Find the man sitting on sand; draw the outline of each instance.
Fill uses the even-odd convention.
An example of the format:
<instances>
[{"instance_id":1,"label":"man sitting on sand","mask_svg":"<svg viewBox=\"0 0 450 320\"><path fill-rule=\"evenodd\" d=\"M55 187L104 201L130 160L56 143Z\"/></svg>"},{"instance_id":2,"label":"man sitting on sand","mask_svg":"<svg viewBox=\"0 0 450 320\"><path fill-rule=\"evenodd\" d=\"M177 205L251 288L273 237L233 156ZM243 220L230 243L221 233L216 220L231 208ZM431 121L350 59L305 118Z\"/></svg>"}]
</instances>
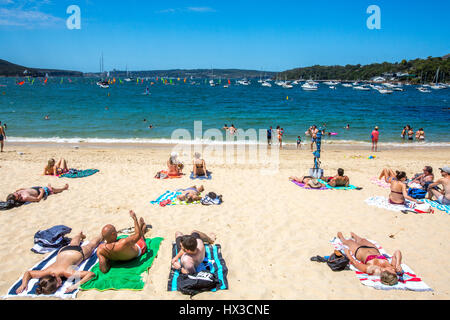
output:
<instances>
[{"instance_id":1,"label":"man sitting on sand","mask_svg":"<svg viewBox=\"0 0 450 320\"><path fill-rule=\"evenodd\" d=\"M216 239L216 235L212 233L210 236L201 232L197 231L192 231L191 235L184 235L180 232L176 232L175 236L178 253L172 260L172 267L177 270L184 274L196 274L198 266L202 263L205 258L205 250L204 241L212 245ZM180 259L181 263L178 260Z\"/></svg>"},{"instance_id":2,"label":"man sitting on sand","mask_svg":"<svg viewBox=\"0 0 450 320\"><path fill-rule=\"evenodd\" d=\"M26 289L31 278L40 278L36 291L38 295L43 294L47 295L55 293L62 284L61 278L78 277L82 279L77 283L67 289L66 294L74 290L79 286L85 283L95 276L94 272L86 271L78 272L73 266L77 266L90 257L93 251L103 239L100 235L96 237L85 246L81 246L81 241L87 237L81 232L71 240L69 245L64 247L59 250L55 263L42 270L33 270L25 272L22 281L22 285L15 291L18 295Z\"/></svg>"},{"instance_id":3,"label":"man sitting on sand","mask_svg":"<svg viewBox=\"0 0 450 320\"><path fill-rule=\"evenodd\" d=\"M190 202L199 201L203 198L200 195L204 190L203 184L198 188L195 186L186 189L182 189L178 190L183 192L182 194L177 196L177 199L181 201L185 201Z\"/></svg>"},{"instance_id":4,"label":"man sitting on sand","mask_svg":"<svg viewBox=\"0 0 450 320\"><path fill-rule=\"evenodd\" d=\"M437 202L444 205L450 205L450 166L445 166L442 168L440 168L442 177L434 183L430 184L428 187L428 194L430 200L434 195L437 199ZM444 189L443 191L437 190L434 188L438 186L438 185L442 185Z\"/></svg>"},{"instance_id":5,"label":"man sitting on sand","mask_svg":"<svg viewBox=\"0 0 450 320\"><path fill-rule=\"evenodd\" d=\"M62 192L68 189L70 185L66 184L63 188L54 188L50 184L46 187L35 187L23 189L20 189L13 193L9 195L8 194L7 201L13 200L13 201L22 203L29 202L40 202L43 198L53 194L57 194Z\"/></svg>"},{"instance_id":6,"label":"man sitting on sand","mask_svg":"<svg viewBox=\"0 0 450 320\"><path fill-rule=\"evenodd\" d=\"M411 182L420 184L423 188L426 184L428 184L432 183L434 179L433 170L431 166L425 166L423 169L423 173L414 178Z\"/></svg>"},{"instance_id":7,"label":"man sitting on sand","mask_svg":"<svg viewBox=\"0 0 450 320\"><path fill-rule=\"evenodd\" d=\"M128 261L139 257L147 251L147 247L145 239L145 233L149 230L142 216L139 221L138 220L135 214L131 209L129 213L134 222L134 227L135 233L126 238L117 239L118 234L115 227L109 224L103 227L102 232L102 236L106 242L100 245L97 251L97 255L99 259L99 268L102 273L108 273L111 267L110 261Z\"/></svg>"},{"instance_id":8,"label":"man sitting on sand","mask_svg":"<svg viewBox=\"0 0 450 320\"><path fill-rule=\"evenodd\" d=\"M344 238L341 232L338 232L337 235L344 245L350 249L345 249L345 254L350 261L350 263L356 267L360 271L372 275L380 275L380 279L382 284L393 286L398 283L398 279L397 274L403 272L401 267L402 255L400 251L395 251L390 264L386 257L381 254L374 244L367 240L358 236L352 232L350 233L352 238L348 240ZM356 261L353 256L357 259Z\"/></svg>"},{"instance_id":9,"label":"man sitting on sand","mask_svg":"<svg viewBox=\"0 0 450 320\"><path fill-rule=\"evenodd\" d=\"M344 187L348 187L349 185L349 178L348 176L344 176L344 169L340 168L337 171L337 175L333 177L328 177L326 180L331 187L340 187L340 186Z\"/></svg>"}]
</instances>

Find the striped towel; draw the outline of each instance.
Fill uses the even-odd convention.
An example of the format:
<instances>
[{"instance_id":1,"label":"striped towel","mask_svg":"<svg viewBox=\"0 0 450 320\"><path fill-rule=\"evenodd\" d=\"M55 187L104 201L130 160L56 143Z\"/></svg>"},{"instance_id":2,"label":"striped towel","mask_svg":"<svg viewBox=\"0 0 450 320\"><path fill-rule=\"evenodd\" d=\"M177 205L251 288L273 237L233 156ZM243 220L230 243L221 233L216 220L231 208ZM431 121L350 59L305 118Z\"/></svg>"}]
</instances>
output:
<instances>
[{"instance_id":1,"label":"striped towel","mask_svg":"<svg viewBox=\"0 0 450 320\"><path fill-rule=\"evenodd\" d=\"M200 204L200 201L196 201L189 203L185 201L181 201L177 199L177 196L182 194L182 192L180 191L170 191L168 190L160 196L155 200L154 201L150 201L151 204L158 204L166 200L171 200L171 202L166 206L181 205Z\"/></svg>"},{"instance_id":2,"label":"striped towel","mask_svg":"<svg viewBox=\"0 0 450 320\"><path fill-rule=\"evenodd\" d=\"M427 199L423 199L421 200L429 204L433 207L437 209L445 212L449 214L450 214L450 205L444 205L439 203L435 201L432 201Z\"/></svg>"},{"instance_id":3,"label":"striped towel","mask_svg":"<svg viewBox=\"0 0 450 320\"><path fill-rule=\"evenodd\" d=\"M31 279L28 284L27 290L25 290L20 294L16 294L16 290L22 285L22 277L13 284L13 285L8 291L7 295L2 298L25 297L49 297L53 298L55 297L64 299L71 298L76 298L79 288L69 293L65 293L66 289L75 283L76 279L68 279L64 281L61 287L52 295L37 295L36 290L39 279ZM48 267L55 262L59 249L57 249L51 253L43 260L35 265L31 270L43 270ZM78 271L90 271L93 266L99 261L96 254L97 249L95 249L89 258L83 261L78 267ZM88 241L86 241L82 244L84 245L88 244Z\"/></svg>"},{"instance_id":4,"label":"striped towel","mask_svg":"<svg viewBox=\"0 0 450 320\"><path fill-rule=\"evenodd\" d=\"M380 282L380 277L373 275L369 275L360 271L352 265L350 265L350 269L354 271L357 278L360 280L361 284L372 287L375 289L384 290L400 290L423 291L433 291L421 278L414 273L414 271L405 264L402 263L401 266L404 272L404 273L399 279L398 283L393 286L385 285ZM340 250L338 251L344 252L344 248L348 248L340 241L340 239L336 237L330 241L333 246L335 250ZM374 244L382 255L384 255L391 262L392 258L385 251L378 243L372 240L367 240Z\"/></svg>"},{"instance_id":5,"label":"striped towel","mask_svg":"<svg viewBox=\"0 0 450 320\"><path fill-rule=\"evenodd\" d=\"M365 201L368 205L375 206L380 208L389 210L394 211L411 210L412 206L413 207L414 203L407 200L406 201L406 205L396 205L390 204L388 199L386 197L380 196L374 196L376 197L371 197L365 200Z\"/></svg>"},{"instance_id":6,"label":"striped towel","mask_svg":"<svg viewBox=\"0 0 450 320\"><path fill-rule=\"evenodd\" d=\"M222 256L221 247L219 244L209 245L205 244L205 250L206 252L205 259L196 270L198 272L206 270L216 275L221 283L219 290L225 290L229 289L228 284L227 277L228 269L226 265L225 261ZM177 270L171 269L168 282L168 291L178 291L178 283L177 281L181 271ZM172 260L178 253L176 243L173 243L172 252ZM217 291L217 289L212 289L213 292Z\"/></svg>"},{"instance_id":7,"label":"striped towel","mask_svg":"<svg viewBox=\"0 0 450 320\"><path fill-rule=\"evenodd\" d=\"M370 179L371 183L372 183L384 188L390 188L390 184L385 181L386 180L381 180L376 177L373 177Z\"/></svg>"}]
</instances>

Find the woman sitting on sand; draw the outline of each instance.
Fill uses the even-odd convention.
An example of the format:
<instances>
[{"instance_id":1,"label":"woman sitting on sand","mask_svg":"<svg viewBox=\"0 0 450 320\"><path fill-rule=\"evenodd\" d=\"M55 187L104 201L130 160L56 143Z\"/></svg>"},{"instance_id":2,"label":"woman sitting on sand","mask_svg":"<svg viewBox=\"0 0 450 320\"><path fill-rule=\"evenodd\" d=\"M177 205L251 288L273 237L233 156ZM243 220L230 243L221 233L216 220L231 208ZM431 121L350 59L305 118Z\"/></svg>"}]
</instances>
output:
<instances>
[{"instance_id":1,"label":"woman sitting on sand","mask_svg":"<svg viewBox=\"0 0 450 320\"><path fill-rule=\"evenodd\" d=\"M404 273L401 267L402 255L400 251L395 251L390 264L386 257L381 254L374 244L367 240L358 236L352 232L350 233L352 238L348 240L344 238L341 232L338 232L337 236L348 249L345 249L345 253L351 264L355 266L359 270L370 275L380 275L381 283L383 284L392 286L398 283L398 274ZM353 256L357 259L356 261Z\"/></svg>"},{"instance_id":2,"label":"woman sitting on sand","mask_svg":"<svg viewBox=\"0 0 450 320\"><path fill-rule=\"evenodd\" d=\"M179 176L182 174L182 170L184 167L184 165L177 159L178 155L177 153L172 153L167 163L168 169L168 175L174 177Z\"/></svg>"},{"instance_id":3,"label":"woman sitting on sand","mask_svg":"<svg viewBox=\"0 0 450 320\"><path fill-rule=\"evenodd\" d=\"M207 173L206 166L204 159L201 159L201 157L200 153L196 152L194 155L195 159L193 161L193 174L195 179L198 176L206 176Z\"/></svg>"},{"instance_id":4,"label":"woman sitting on sand","mask_svg":"<svg viewBox=\"0 0 450 320\"><path fill-rule=\"evenodd\" d=\"M409 196L408 197L408 192L406 184L407 177L405 172L396 171L395 179L391 179L391 184L390 189L391 191L389 197L389 203L395 205L406 205L406 199L413 202L418 203L423 203L419 201Z\"/></svg>"},{"instance_id":5,"label":"woman sitting on sand","mask_svg":"<svg viewBox=\"0 0 450 320\"><path fill-rule=\"evenodd\" d=\"M81 232L73 238L69 245L64 247L59 250L55 263L42 270L33 270L25 272L22 281L22 285L15 291L18 295L26 289L31 278L40 278L36 290L37 295L43 294L47 295L54 294L62 284L62 278L79 277L81 280L76 284L67 288L66 293L73 291L83 284L91 279L96 275L90 271L78 271L73 267L78 265L84 260L89 258L95 249L103 239L102 236L98 236L92 240L86 245L82 247L81 244L82 240L86 238L84 234Z\"/></svg>"},{"instance_id":6,"label":"woman sitting on sand","mask_svg":"<svg viewBox=\"0 0 450 320\"><path fill-rule=\"evenodd\" d=\"M66 160L62 158L55 164L55 160L53 158L49 160L47 165L44 170L44 175L51 175L56 176L67 173L69 171Z\"/></svg>"}]
</instances>

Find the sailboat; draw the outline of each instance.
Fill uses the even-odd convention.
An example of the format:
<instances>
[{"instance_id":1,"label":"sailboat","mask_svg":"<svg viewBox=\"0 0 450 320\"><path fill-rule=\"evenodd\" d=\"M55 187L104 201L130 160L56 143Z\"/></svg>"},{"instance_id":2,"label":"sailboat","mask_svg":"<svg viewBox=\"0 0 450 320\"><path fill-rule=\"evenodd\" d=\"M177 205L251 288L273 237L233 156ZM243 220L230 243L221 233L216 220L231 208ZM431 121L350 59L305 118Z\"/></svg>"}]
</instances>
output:
<instances>
[{"instance_id":1,"label":"sailboat","mask_svg":"<svg viewBox=\"0 0 450 320\"><path fill-rule=\"evenodd\" d=\"M447 86L443 85L438 83L439 75L439 73L440 67L438 67L435 77L435 84L430 86L430 88L435 90L439 90L447 88Z\"/></svg>"},{"instance_id":2,"label":"sailboat","mask_svg":"<svg viewBox=\"0 0 450 320\"><path fill-rule=\"evenodd\" d=\"M124 81L129 82L131 82L133 79L129 77L128 67L126 65L126 79L125 77Z\"/></svg>"},{"instance_id":3,"label":"sailboat","mask_svg":"<svg viewBox=\"0 0 450 320\"><path fill-rule=\"evenodd\" d=\"M105 80L103 80L104 70L104 61L103 52L100 59L100 74L101 80L98 81L97 84L100 88L109 88L109 82Z\"/></svg>"}]
</instances>

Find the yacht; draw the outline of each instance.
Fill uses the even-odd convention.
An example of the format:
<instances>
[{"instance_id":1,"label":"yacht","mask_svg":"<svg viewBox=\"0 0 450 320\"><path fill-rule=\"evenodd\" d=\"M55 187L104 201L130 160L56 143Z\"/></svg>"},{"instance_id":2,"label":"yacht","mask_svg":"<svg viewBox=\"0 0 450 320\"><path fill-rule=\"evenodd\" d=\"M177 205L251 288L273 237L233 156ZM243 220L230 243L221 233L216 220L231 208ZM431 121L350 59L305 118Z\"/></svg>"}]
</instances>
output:
<instances>
[{"instance_id":1,"label":"yacht","mask_svg":"<svg viewBox=\"0 0 450 320\"><path fill-rule=\"evenodd\" d=\"M336 90L336 87L334 86L329 86L330 89L335 90Z\"/></svg>"},{"instance_id":2,"label":"yacht","mask_svg":"<svg viewBox=\"0 0 450 320\"><path fill-rule=\"evenodd\" d=\"M215 87L216 85L214 81L215 80L211 80L210 79L209 84L211 87Z\"/></svg>"},{"instance_id":3,"label":"yacht","mask_svg":"<svg viewBox=\"0 0 450 320\"><path fill-rule=\"evenodd\" d=\"M353 89L363 91L370 91L370 88L368 88L364 86L354 86Z\"/></svg>"},{"instance_id":4,"label":"yacht","mask_svg":"<svg viewBox=\"0 0 450 320\"><path fill-rule=\"evenodd\" d=\"M347 87L352 87L352 84L347 83L343 83L342 86Z\"/></svg>"},{"instance_id":5,"label":"yacht","mask_svg":"<svg viewBox=\"0 0 450 320\"><path fill-rule=\"evenodd\" d=\"M307 82L301 86L303 90L310 91L315 91L319 88L315 85L310 83L311 82Z\"/></svg>"},{"instance_id":6,"label":"yacht","mask_svg":"<svg viewBox=\"0 0 450 320\"><path fill-rule=\"evenodd\" d=\"M282 85L283 88L287 89L291 89L293 88L293 84L292 86L288 81L285 81Z\"/></svg>"},{"instance_id":7,"label":"yacht","mask_svg":"<svg viewBox=\"0 0 450 320\"><path fill-rule=\"evenodd\" d=\"M423 93L430 93L431 91L424 87L420 87L418 88L417 89L417 90Z\"/></svg>"},{"instance_id":8,"label":"yacht","mask_svg":"<svg viewBox=\"0 0 450 320\"><path fill-rule=\"evenodd\" d=\"M382 89L378 89L378 92L382 94L389 94L393 93L393 91L388 89L384 89L384 88Z\"/></svg>"},{"instance_id":9,"label":"yacht","mask_svg":"<svg viewBox=\"0 0 450 320\"><path fill-rule=\"evenodd\" d=\"M262 83L262 86L267 87L272 87L272 86L269 82L265 81Z\"/></svg>"}]
</instances>

